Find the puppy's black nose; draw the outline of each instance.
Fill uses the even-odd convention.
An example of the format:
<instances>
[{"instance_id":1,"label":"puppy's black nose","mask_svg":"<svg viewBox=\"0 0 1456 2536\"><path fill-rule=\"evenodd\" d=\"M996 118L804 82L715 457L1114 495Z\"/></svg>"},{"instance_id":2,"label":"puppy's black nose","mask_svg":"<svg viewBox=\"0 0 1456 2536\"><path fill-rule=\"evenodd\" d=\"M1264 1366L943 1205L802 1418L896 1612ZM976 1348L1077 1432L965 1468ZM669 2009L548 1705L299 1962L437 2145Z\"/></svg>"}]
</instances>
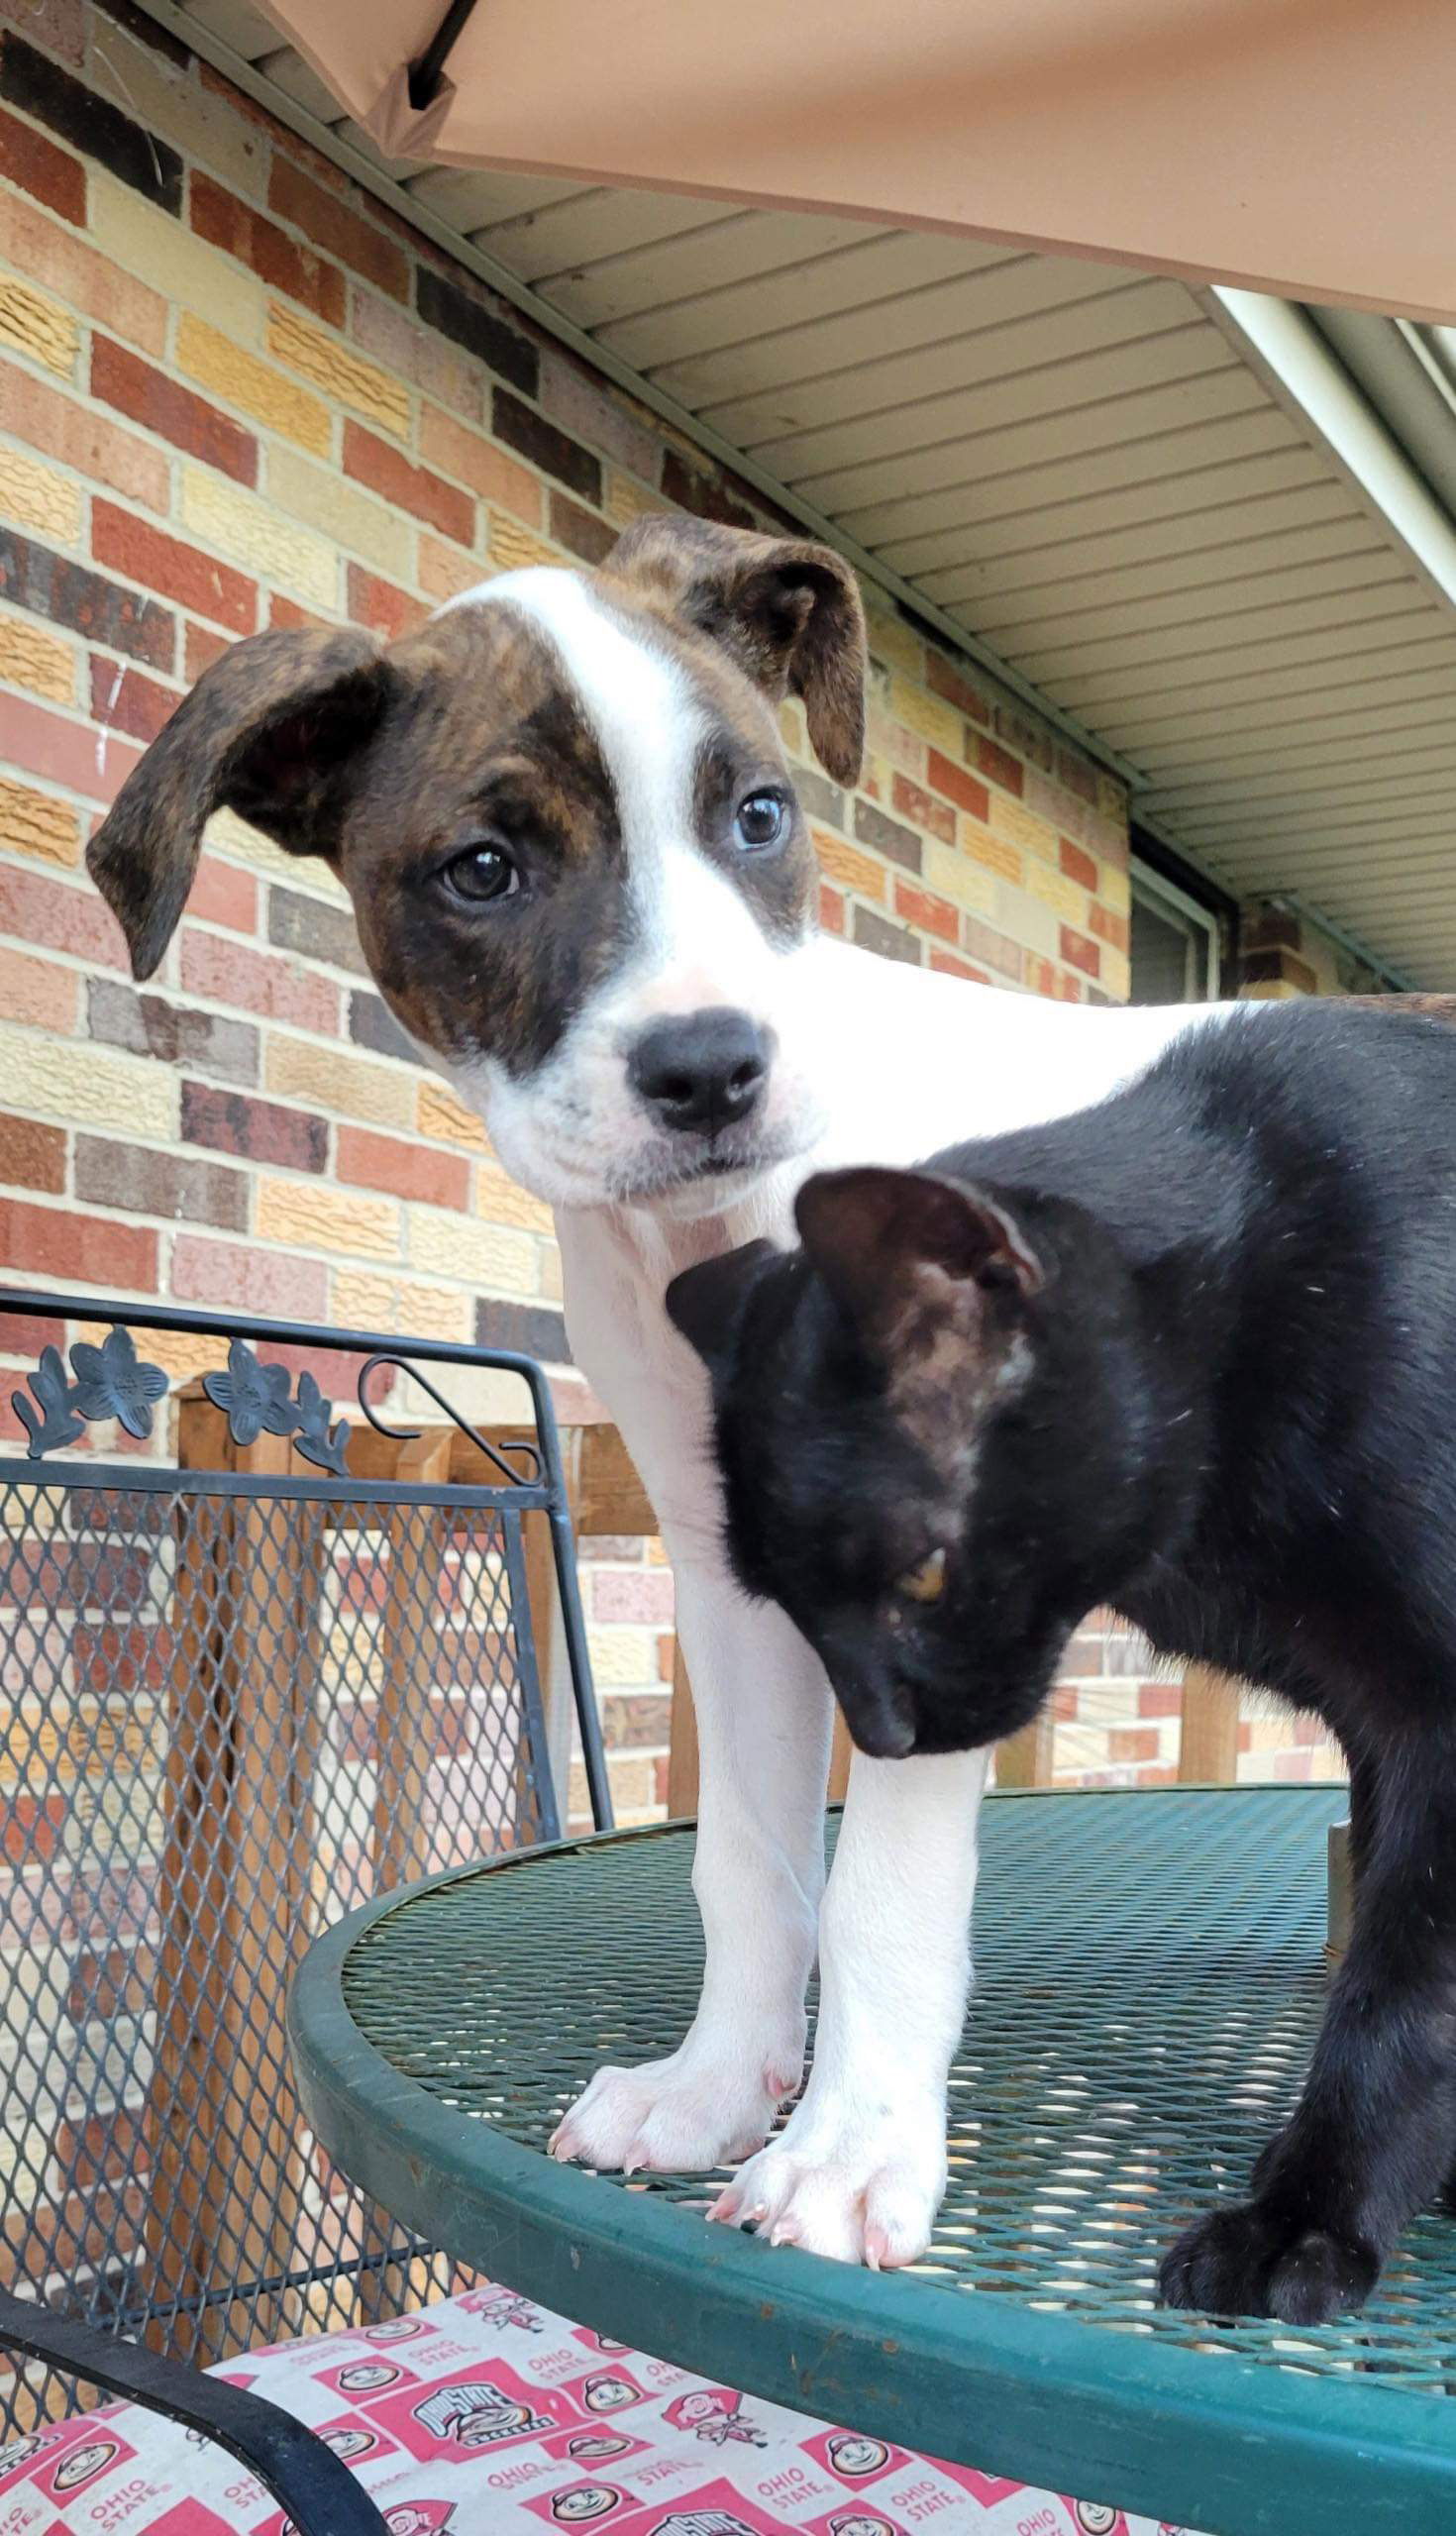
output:
<instances>
[{"instance_id":1,"label":"puppy's black nose","mask_svg":"<svg viewBox=\"0 0 1456 2536\"><path fill-rule=\"evenodd\" d=\"M719 1006L658 1022L638 1039L627 1061L631 1087L666 1127L712 1135L750 1115L762 1097L772 1054L769 1038L745 1011Z\"/></svg>"}]
</instances>

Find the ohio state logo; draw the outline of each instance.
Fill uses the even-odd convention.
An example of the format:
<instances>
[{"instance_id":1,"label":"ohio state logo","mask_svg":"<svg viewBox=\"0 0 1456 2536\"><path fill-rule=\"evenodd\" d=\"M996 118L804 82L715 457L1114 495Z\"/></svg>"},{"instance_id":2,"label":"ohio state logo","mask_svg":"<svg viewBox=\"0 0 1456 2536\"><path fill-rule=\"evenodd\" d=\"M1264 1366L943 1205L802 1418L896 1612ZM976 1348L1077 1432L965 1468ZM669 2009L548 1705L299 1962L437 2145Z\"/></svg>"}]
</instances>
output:
<instances>
[{"instance_id":1,"label":"ohio state logo","mask_svg":"<svg viewBox=\"0 0 1456 2536\"><path fill-rule=\"evenodd\" d=\"M549 2416L538 2414L528 2405L518 2402L487 2382L446 2386L413 2408L414 2418L436 2438L472 2450L509 2438L552 2433L559 2425Z\"/></svg>"}]
</instances>

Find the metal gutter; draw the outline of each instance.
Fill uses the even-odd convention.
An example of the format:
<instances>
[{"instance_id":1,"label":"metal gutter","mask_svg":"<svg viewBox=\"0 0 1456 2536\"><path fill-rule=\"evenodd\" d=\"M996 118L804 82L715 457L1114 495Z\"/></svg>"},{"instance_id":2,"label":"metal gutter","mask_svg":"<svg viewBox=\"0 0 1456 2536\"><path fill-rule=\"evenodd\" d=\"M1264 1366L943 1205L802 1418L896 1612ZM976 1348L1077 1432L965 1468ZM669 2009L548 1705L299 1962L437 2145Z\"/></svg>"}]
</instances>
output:
<instances>
[{"instance_id":1,"label":"metal gutter","mask_svg":"<svg viewBox=\"0 0 1456 2536\"><path fill-rule=\"evenodd\" d=\"M1401 321L1337 310L1312 311L1263 294L1215 284L1204 294L1211 313L1242 356L1300 422L1313 428L1346 477L1434 597L1448 608L1456 603L1456 520L1440 493L1456 485L1456 437L1450 437L1452 394L1413 328ZM1414 982L1300 894L1284 890L1270 893L1320 926L1333 940L1404 992ZM1427 453L1427 472L1417 465L1411 450Z\"/></svg>"},{"instance_id":2,"label":"metal gutter","mask_svg":"<svg viewBox=\"0 0 1456 2536\"><path fill-rule=\"evenodd\" d=\"M1309 313L1298 305L1253 292L1216 285L1206 293L1210 309L1245 358L1283 401L1317 432L1343 472L1431 590L1448 608L1456 603L1456 522L1383 416L1337 357Z\"/></svg>"},{"instance_id":3,"label":"metal gutter","mask_svg":"<svg viewBox=\"0 0 1456 2536\"><path fill-rule=\"evenodd\" d=\"M1456 415L1456 370L1450 366L1444 339L1456 335L1452 328L1423 326L1403 318L1392 321L1396 332L1404 342L1432 382L1448 411Z\"/></svg>"},{"instance_id":4,"label":"metal gutter","mask_svg":"<svg viewBox=\"0 0 1456 2536\"><path fill-rule=\"evenodd\" d=\"M175 0L141 0L145 13L411 226L551 336L749 486L818 540L839 552L866 581L878 587L955 652L972 661L1134 792L1147 780L1131 762L1054 702L979 638L707 424L566 316L498 261L420 202L375 160L291 97Z\"/></svg>"},{"instance_id":5,"label":"metal gutter","mask_svg":"<svg viewBox=\"0 0 1456 2536\"><path fill-rule=\"evenodd\" d=\"M1427 338L1431 332L1403 319L1390 319L1365 311L1315 308L1308 311L1313 325L1369 401L1437 501L1456 519L1456 388Z\"/></svg>"}]
</instances>

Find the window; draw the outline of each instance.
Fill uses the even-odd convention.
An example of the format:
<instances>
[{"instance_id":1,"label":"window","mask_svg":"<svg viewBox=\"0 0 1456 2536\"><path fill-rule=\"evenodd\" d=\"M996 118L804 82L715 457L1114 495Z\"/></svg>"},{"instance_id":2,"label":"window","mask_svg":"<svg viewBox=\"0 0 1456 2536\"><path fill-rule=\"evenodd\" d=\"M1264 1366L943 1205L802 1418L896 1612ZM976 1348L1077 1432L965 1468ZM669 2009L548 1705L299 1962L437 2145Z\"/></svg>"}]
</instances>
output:
<instances>
[{"instance_id":1,"label":"window","mask_svg":"<svg viewBox=\"0 0 1456 2536\"><path fill-rule=\"evenodd\" d=\"M1214 1001L1219 993L1220 928L1217 913L1175 883L1136 860L1131 869L1130 1002L1137 1005Z\"/></svg>"}]
</instances>

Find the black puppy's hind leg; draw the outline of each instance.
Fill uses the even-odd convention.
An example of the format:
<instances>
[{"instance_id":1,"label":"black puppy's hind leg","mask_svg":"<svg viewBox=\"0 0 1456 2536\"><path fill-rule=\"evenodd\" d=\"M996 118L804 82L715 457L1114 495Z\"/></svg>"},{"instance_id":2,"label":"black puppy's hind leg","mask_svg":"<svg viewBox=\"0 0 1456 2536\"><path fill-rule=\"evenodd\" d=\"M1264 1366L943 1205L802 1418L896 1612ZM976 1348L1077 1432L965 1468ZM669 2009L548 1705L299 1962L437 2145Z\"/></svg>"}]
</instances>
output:
<instances>
[{"instance_id":1,"label":"black puppy's hind leg","mask_svg":"<svg viewBox=\"0 0 1456 2536\"><path fill-rule=\"evenodd\" d=\"M1369 1852L1360 1862L1350 1946L1335 1979L1302 2096L1291 2122L1258 2161L1251 2198L1214 2209L1194 2225L1165 2257L1159 2280L1166 2303L1223 2314L1270 2314L1295 2324L1317 2324L1364 2302L1399 2235L1443 2180L1456 2135L1456 1738L1427 1727L1407 1732L1380 1757L1378 1803L1360 1808Z\"/></svg>"}]
</instances>

